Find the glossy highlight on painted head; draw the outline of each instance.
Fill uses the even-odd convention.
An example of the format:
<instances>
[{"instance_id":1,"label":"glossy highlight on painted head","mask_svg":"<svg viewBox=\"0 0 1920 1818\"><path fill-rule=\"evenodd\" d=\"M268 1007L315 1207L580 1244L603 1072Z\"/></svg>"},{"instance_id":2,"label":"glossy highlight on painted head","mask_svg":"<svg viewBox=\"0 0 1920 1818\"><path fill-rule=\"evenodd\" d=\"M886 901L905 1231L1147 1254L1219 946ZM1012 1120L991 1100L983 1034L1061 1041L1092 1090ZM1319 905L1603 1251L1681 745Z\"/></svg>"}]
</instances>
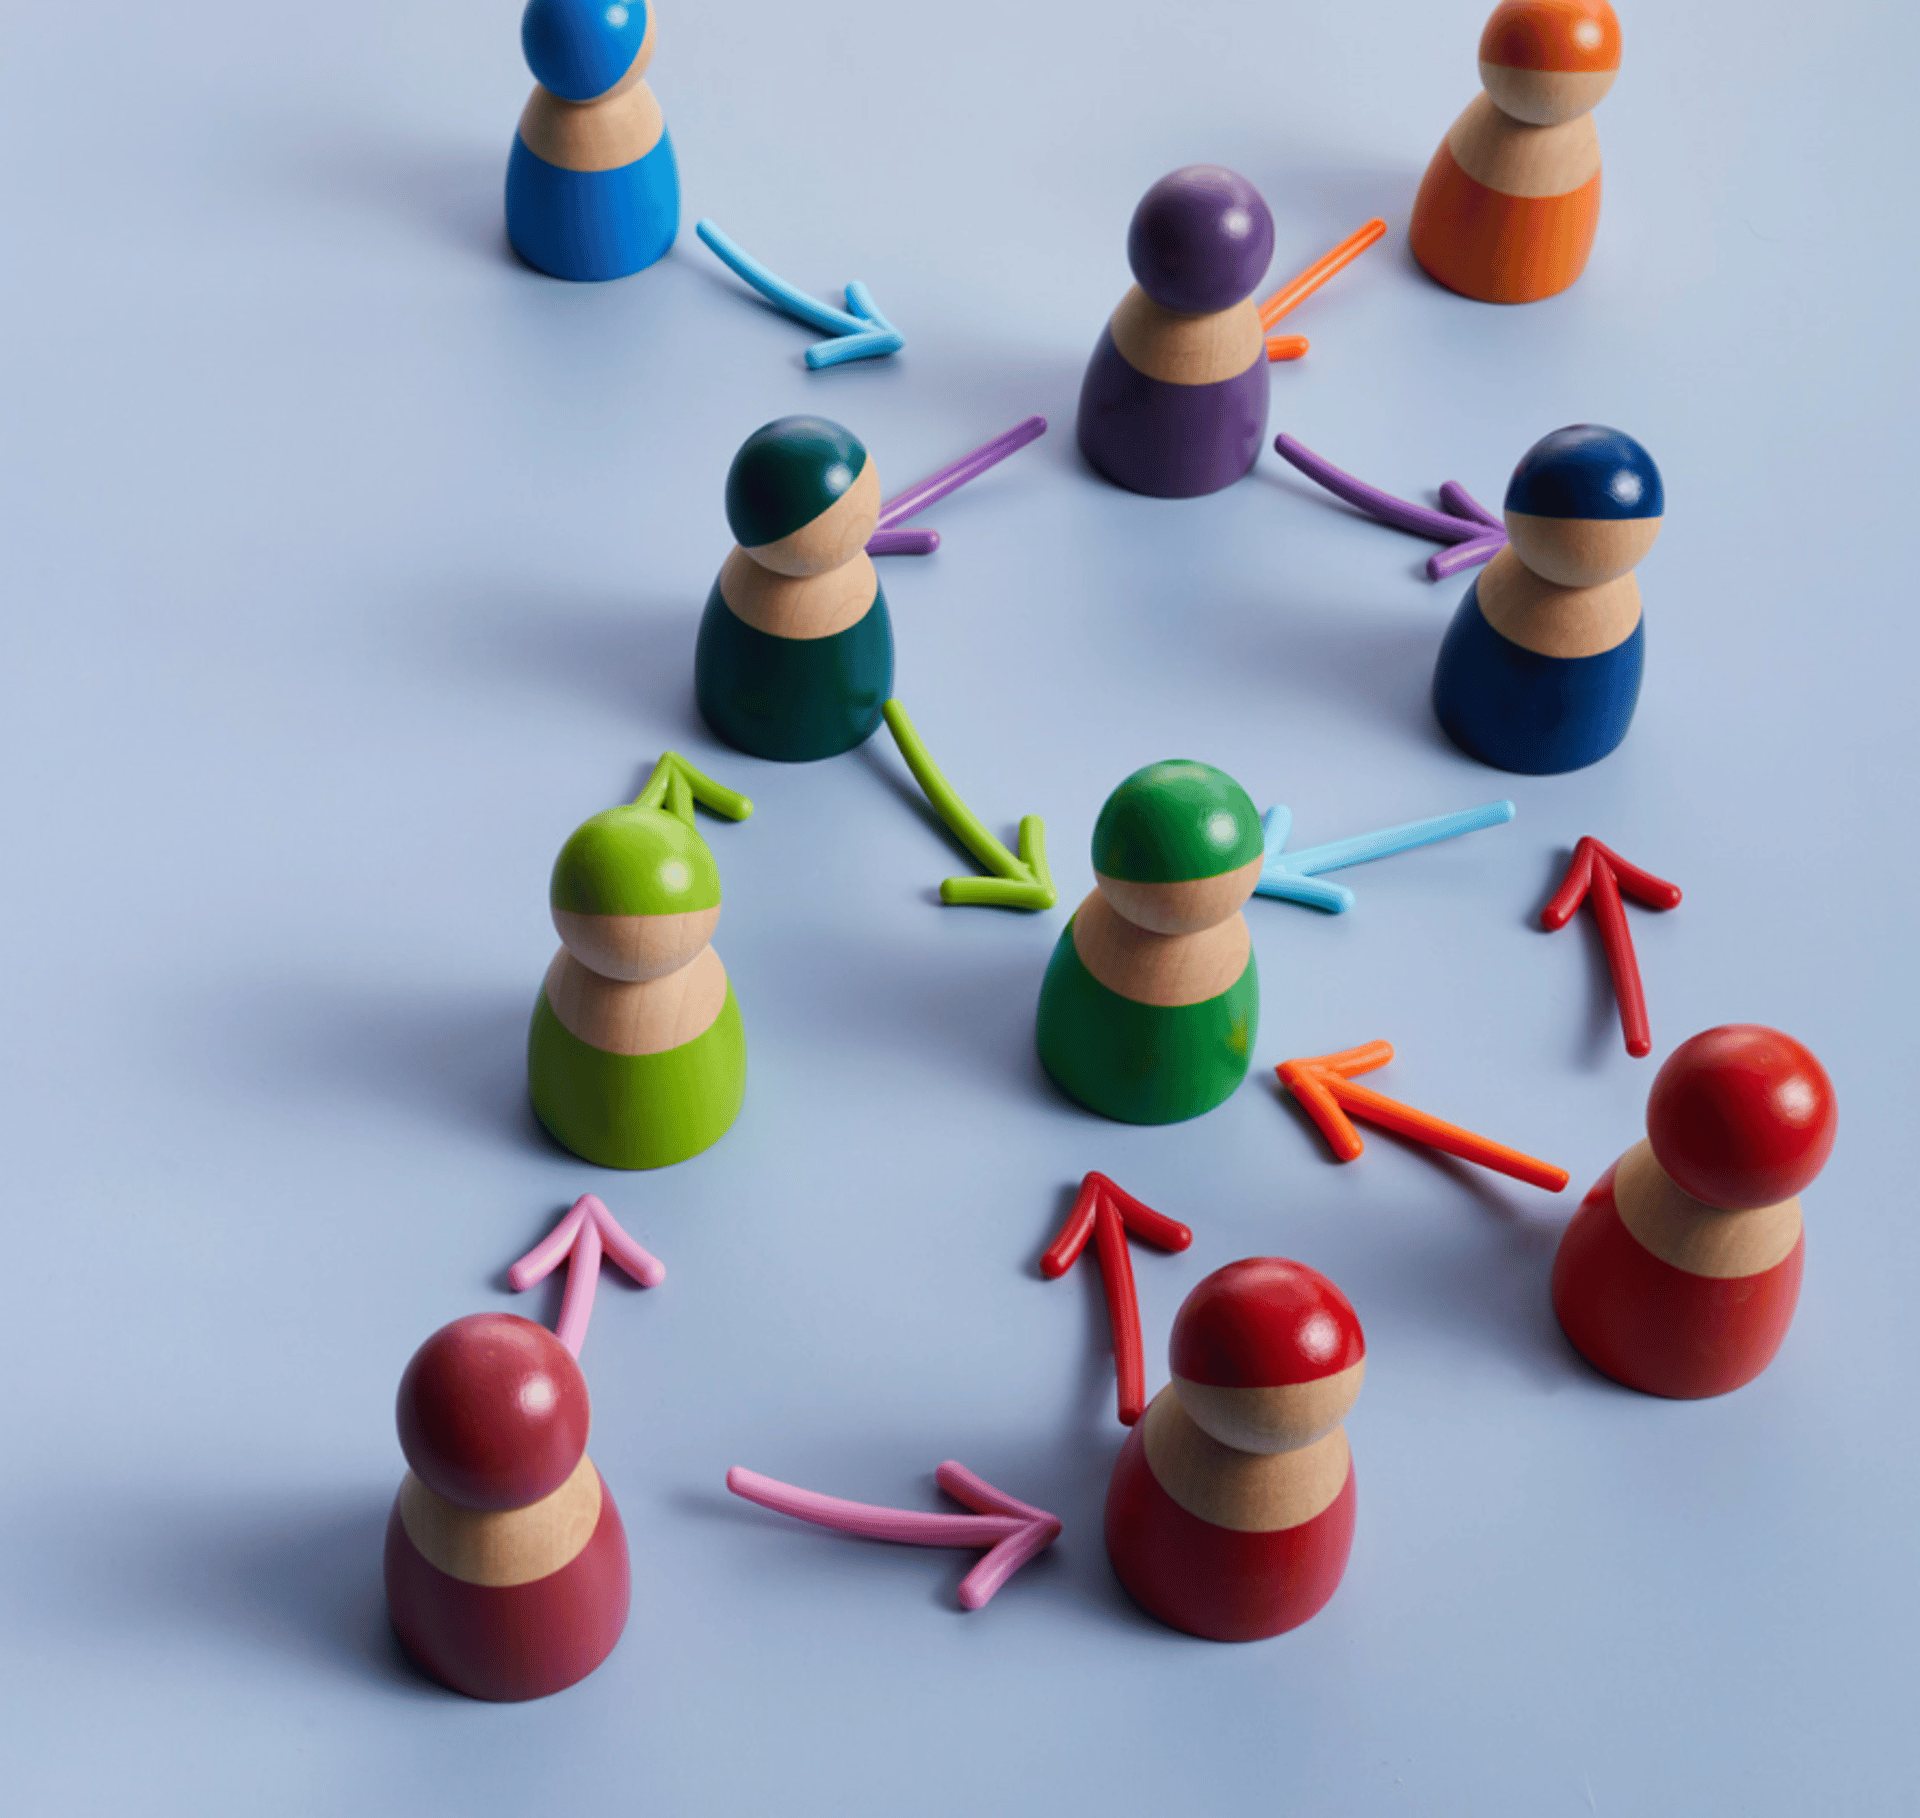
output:
<instances>
[{"instance_id":1,"label":"glossy highlight on painted head","mask_svg":"<svg viewBox=\"0 0 1920 1818\"><path fill-rule=\"evenodd\" d=\"M1164 308L1187 315L1226 310L1256 289L1272 260L1275 227L1269 209L1253 184L1233 171L1215 165L1194 165L1172 172L1150 188L1137 207L1130 226L1127 247L1130 266L1143 291Z\"/></svg>"},{"instance_id":2,"label":"glossy highlight on painted head","mask_svg":"<svg viewBox=\"0 0 1920 1818\"><path fill-rule=\"evenodd\" d=\"M593 816L571 835L554 863L549 899L554 910L591 915L664 915L715 908L721 901L720 878L712 853L698 833L673 814L653 808L625 804Z\"/></svg>"},{"instance_id":3,"label":"glossy highlight on painted head","mask_svg":"<svg viewBox=\"0 0 1920 1818\"><path fill-rule=\"evenodd\" d=\"M541 85L562 100L579 103L607 94L650 57L651 12L647 0L530 0L523 16L521 32L523 51L530 69Z\"/></svg>"},{"instance_id":4,"label":"glossy highlight on painted head","mask_svg":"<svg viewBox=\"0 0 1920 1818\"><path fill-rule=\"evenodd\" d=\"M1262 858L1264 848L1259 817L1244 789L1231 777L1211 765L1191 760L1166 760L1134 772L1113 791L1098 817L1091 844L1095 871L1106 877L1141 883L1188 882L1219 876Z\"/></svg>"}]
</instances>

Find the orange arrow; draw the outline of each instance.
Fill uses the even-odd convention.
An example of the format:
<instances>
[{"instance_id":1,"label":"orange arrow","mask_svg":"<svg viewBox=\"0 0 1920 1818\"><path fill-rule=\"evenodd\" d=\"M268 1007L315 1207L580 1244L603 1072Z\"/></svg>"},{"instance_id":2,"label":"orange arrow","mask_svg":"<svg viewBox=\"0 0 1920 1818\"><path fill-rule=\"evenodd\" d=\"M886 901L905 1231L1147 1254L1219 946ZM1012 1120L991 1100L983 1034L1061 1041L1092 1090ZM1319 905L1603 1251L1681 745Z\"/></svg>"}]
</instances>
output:
<instances>
[{"instance_id":1,"label":"orange arrow","mask_svg":"<svg viewBox=\"0 0 1920 1818\"><path fill-rule=\"evenodd\" d=\"M1393 1046L1382 1039L1336 1054L1285 1061L1275 1069L1281 1081L1309 1113L1339 1160L1350 1161L1362 1154L1363 1142L1348 1115L1349 1111L1386 1130L1556 1193L1570 1181L1566 1171L1467 1131L1352 1082L1355 1075L1370 1072L1393 1060Z\"/></svg>"}]
</instances>

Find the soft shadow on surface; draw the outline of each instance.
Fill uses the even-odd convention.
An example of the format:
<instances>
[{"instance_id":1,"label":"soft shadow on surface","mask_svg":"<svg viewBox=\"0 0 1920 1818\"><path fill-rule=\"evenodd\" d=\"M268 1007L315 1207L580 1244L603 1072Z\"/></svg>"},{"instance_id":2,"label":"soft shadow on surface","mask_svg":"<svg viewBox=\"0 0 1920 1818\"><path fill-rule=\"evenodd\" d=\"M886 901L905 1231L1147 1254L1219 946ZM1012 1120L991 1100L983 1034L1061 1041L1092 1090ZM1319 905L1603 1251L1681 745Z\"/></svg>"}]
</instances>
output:
<instances>
[{"instance_id":1,"label":"soft shadow on surface","mask_svg":"<svg viewBox=\"0 0 1920 1818\"><path fill-rule=\"evenodd\" d=\"M456 1696L415 1670L399 1646L388 1621L382 1573L384 1535L393 1492L389 1489L321 1502L285 1497L248 1503L230 1498L128 1511L127 1528L142 1540L114 1569L122 1609L137 1620L184 1632L208 1630L223 1644L300 1666L320 1666L384 1688L436 1701Z\"/></svg>"},{"instance_id":2,"label":"soft shadow on surface","mask_svg":"<svg viewBox=\"0 0 1920 1818\"><path fill-rule=\"evenodd\" d=\"M248 1092L313 1105L377 1105L416 1120L483 1134L522 1149L561 1154L534 1117L527 1097L526 1050L529 1019L540 981L537 977L513 994L414 993L336 981L262 981L222 1010L220 1052Z\"/></svg>"},{"instance_id":3,"label":"soft shadow on surface","mask_svg":"<svg viewBox=\"0 0 1920 1818\"><path fill-rule=\"evenodd\" d=\"M494 685L552 694L571 704L595 706L623 719L663 728L670 737L705 735L694 701L692 682L694 649L704 598L644 601L625 594L570 593L531 583L522 588L480 585L452 598L422 619L435 662L451 664Z\"/></svg>"}]
</instances>

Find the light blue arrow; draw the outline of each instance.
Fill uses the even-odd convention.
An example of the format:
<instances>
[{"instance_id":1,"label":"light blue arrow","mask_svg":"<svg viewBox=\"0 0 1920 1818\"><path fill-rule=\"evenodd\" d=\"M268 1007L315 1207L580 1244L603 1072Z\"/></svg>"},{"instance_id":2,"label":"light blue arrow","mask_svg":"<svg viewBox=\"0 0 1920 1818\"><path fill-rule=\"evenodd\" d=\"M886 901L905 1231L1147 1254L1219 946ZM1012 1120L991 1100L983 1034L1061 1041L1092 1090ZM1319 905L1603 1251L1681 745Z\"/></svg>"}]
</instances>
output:
<instances>
[{"instance_id":1,"label":"light blue arrow","mask_svg":"<svg viewBox=\"0 0 1920 1818\"><path fill-rule=\"evenodd\" d=\"M809 367L816 370L858 359L890 355L904 347L904 338L879 311L865 285L857 280L845 287L850 314L824 304L786 282L750 256L708 218L696 222L696 235L741 279L788 315L834 338L808 348L804 357Z\"/></svg>"},{"instance_id":2,"label":"light blue arrow","mask_svg":"<svg viewBox=\"0 0 1920 1818\"><path fill-rule=\"evenodd\" d=\"M1283 851L1291 826L1291 810L1281 805L1269 809L1262 819L1265 860L1256 894L1295 902L1339 914L1354 905L1354 893L1342 886L1317 882L1317 874L1358 864L1511 821L1517 812L1511 800L1500 800L1477 807L1289 853Z\"/></svg>"}]
</instances>

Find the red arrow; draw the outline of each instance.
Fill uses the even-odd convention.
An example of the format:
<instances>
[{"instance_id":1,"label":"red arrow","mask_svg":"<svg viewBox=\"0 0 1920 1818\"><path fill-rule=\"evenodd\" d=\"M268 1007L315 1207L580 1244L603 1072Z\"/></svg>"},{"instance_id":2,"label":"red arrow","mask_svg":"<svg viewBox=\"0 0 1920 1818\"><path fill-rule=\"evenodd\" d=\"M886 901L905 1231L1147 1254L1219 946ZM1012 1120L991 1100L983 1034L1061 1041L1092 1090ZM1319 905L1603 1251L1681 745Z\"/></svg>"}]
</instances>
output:
<instances>
[{"instance_id":1,"label":"red arrow","mask_svg":"<svg viewBox=\"0 0 1920 1818\"><path fill-rule=\"evenodd\" d=\"M1183 1251L1192 1241L1191 1229L1151 1210L1099 1172L1089 1172L1083 1179L1068 1219L1041 1260L1041 1271L1049 1279L1057 1279L1074 1266L1092 1236L1104 1284L1116 1366L1119 1420L1130 1427L1138 1421L1146 1406L1142 1338L1136 1292L1126 1237L1127 1231L1165 1251Z\"/></svg>"},{"instance_id":2,"label":"red arrow","mask_svg":"<svg viewBox=\"0 0 1920 1818\"><path fill-rule=\"evenodd\" d=\"M1351 1050L1318 1057L1289 1060L1275 1068L1282 1082L1312 1117L1340 1161L1351 1161L1361 1154L1364 1146L1347 1113L1351 1112L1386 1130L1557 1193L1569 1184L1567 1172L1353 1083L1352 1076L1375 1070L1393 1059L1393 1048L1387 1041L1375 1041Z\"/></svg>"},{"instance_id":3,"label":"red arrow","mask_svg":"<svg viewBox=\"0 0 1920 1818\"><path fill-rule=\"evenodd\" d=\"M1590 836L1577 841L1572 859L1555 895L1541 912L1542 926L1551 931L1564 927L1586 900L1598 926L1618 1006L1628 1054L1642 1058L1651 1052L1651 1031L1637 960L1622 900L1622 892L1653 910L1669 910L1680 904L1682 893L1675 885L1633 865Z\"/></svg>"},{"instance_id":4,"label":"red arrow","mask_svg":"<svg viewBox=\"0 0 1920 1818\"><path fill-rule=\"evenodd\" d=\"M731 1492L777 1511L836 1530L871 1538L924 1546L987 1547L989 1551L964 1578L957 1593L964 1609L980 1609L1014 1573L1056 1538L1063 1528L1058 1518L1003 1493L951 1459L939 1465L935 1478L946 1493L976 1513L966 1516L895 1509L849 1501L792 1486L740 1467L730 1469L725 1480Z\"/></svg>"},{"instance_id":5,"label":"red arrow","mask_svg":"<svg viewBox=\"0 0 1920 1818\"><path fill-rule=\"evenodd\" d=\"M582 1195L549 1235L508 1269L509 1285L518 1293L546 1278L565 1260L570 1268L555 1336L578 1358L591 1315L602 1254L609 1254L624 1271L643 1287L655 1287L665 1278L664 1266L625 1232L597 1195Z\"/></svg>"}]
</instances>

